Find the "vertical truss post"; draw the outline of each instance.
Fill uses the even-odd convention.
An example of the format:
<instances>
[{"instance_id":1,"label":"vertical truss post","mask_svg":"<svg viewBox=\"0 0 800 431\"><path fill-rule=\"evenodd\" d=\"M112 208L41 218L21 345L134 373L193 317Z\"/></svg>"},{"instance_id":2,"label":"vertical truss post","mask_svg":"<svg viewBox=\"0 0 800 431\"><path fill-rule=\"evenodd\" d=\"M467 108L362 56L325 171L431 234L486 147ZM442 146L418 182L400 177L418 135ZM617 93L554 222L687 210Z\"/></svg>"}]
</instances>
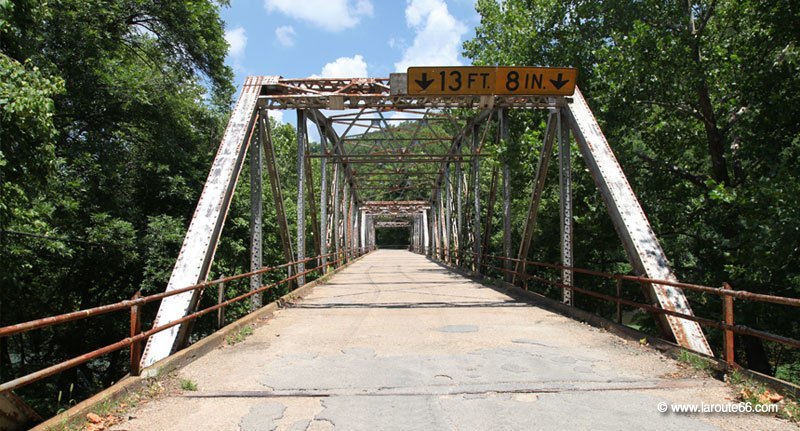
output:
<instances>
[{"instance_id":1,"label":"vertical truss post","mask_svg":"<svg viewBox=\"0 0 800 431\"><path fill-rule=\"evenodd\" d=\"M361 209L360 214L361 214L360 219L360 245L362 248L366 248L366 211L363 209Z\"/></svg>"},{"instance_id":2,"label":"vertical truss post","mask_svg":"<svg viewBox=\"0 0 800 431\"><path fill-rule=\"evenodd\" d=\"M425 226L423 222L423 213L419 213L416 215L417 223L417 253L424 254L425 245L424 241L425 231Z\"/></svg>"},{"instance_id":3,"label":"vertical truss post","mask_svg":"<svg viewBox=\"0 0 800 431\"><path fill-rule=\"evenodd\" d=\"M418 229L416 216L412 217L410 232L410 248L412 252L416 252L417 244L417 227Z\"/></svg>"},{"instance_id":4,"label":"vertical truss post","mask_svg":"<svg viewBox=\"0 0 800 431\"><path fill-rule=\"evenodd\" d=\"M416 215L418 228L417 235L418 233L417 240L417 252L424 255L425 249L425 245L424 238L426 235L425 229L425 225L423 220L424 212L422 212Z\"/></svg>"},{"instance_id":5,"label":"vertical truss post","mask_svg":"<svg viewBox=\"0 0 800 431\"><path fill-rule=\"evenodd\" d=\"M438 196L434 203L434 206L432 206L432 225L433 239L432 256L437 259L438 259L440 251L440 244L439 223Z\"/></svg>"},{"instance_id":6,"label":"vertical truss post","mask_svg":"<svg viewBox=\"0 0 800 431\"><path fill-rule=\"evenodd\" d=\"M371 250L374 250L376 247L376 238L375 223L374 216L370 214L370 239L371 237L370 244Z\"/></svg>"},{"instance_id":7,"label":"vertical truss post","mask_svg":"<svg viewBox=\"0 0 800 431\"><path fill-rule=\"evenodd\" d=\"M429 210L422 210L423 232L423 236L424 234L423 243L424 252L426 255L430 255L430 236L428 219L427 212Z\"/></svg>"},{"instance_id":8,"label":"vertical truss post","mask_svg":"<svg viewBox=\"0 0 800 431\"><path fill-rule=\"evenodd\" d=\"M460 266L463 260L463 251L462 249L464 244L463 233L464 224L463 203L463 179L461 153L461 146L459 142L457 149L456 165L455 169L456 183L456 235L457 251L456 253L457 265Z\"/></svg>"},{"instance_id":9,"label":"vertical truss post","mask_svg":"<svg viewBox=\"0 0 800 431\"><path fill-rule=\"evenodd\" d=\"M538 211L550 161L557 123L556 114L551 112L548 118L544 137L542 150L537 164L530 204L526 224L524 228L517 261L512 282L513 284L518 276L526 271L526 266L524 262L528 258L529 249L536 223Z\"/></svg>"},{"instance_id":10,"label":"vertical truss post","mask_svg":"<svg viewBox=\"0 0 800 431\"><path fill-rule=\"evenodd\" d=\"M338 256L341 251L341 240L340 219L342 195L339 163L334 163L333 182L333 216L332 236L334 249Z\"/></svg>"},{"instance_id":11,"label":"vertical truss post","mask_svg":"<svg viewBox=\"0 0 800 431\"><path fill-rule=\"evenodd\" d=\"M349 259L353 259L355 251L355 234L354 230L355 220L355 215L354 192L351 184L348 187L349 192L348 209L348 224L347 228L348 236L348 246Z\"/></svg>"},{"instance_id":12,"label":"vertical truss post","mask_svg":"<svg viewBox=\"0 0 800 431\"><path fill-rule=\"evenodd\" d=\"M414 217L414 223L415 229L414 242L415 240L414 247L416 253L421 253L422 245L422 225L421 214L416 214Z\"/></svg>"},{"instance_id":13,"label":"vertical truss post","mask_svg":"<svg viewBox=\"0 0 800 431\"><path fill-rule=\"evenodd\" d=\"M431 258L435 258L437 253L437 245L438 237L436 233L436 203L435 198L431 205L430 212L430 223L429 227L431 243L429 249L429 255Z\"/></svg>"},{"instance_id":14,"label":"vertical truss post","mask_svg":"<svg viewBox=\"0 0 800 431\"><path fill-rule=\"evenodd\" d=\"M361 219L360 218L360 206L357 200L353 195L354 205L353 209L354 213L354 238L353 236L354 242L354 249L357 257L360 250L360 235L359 235Z\"/></svg>"},{"instance_id":15,"label":"vertical truss post","mask_svg":"<svg viewBox=\"0 0 800 431\"><path fill-rule=\"evenodd\" d=\"M511 269L512 246L511 241L511 201L510 184L511 180L508 160L505 160L502 165L503 185L503 254L505 258L503 265L505 269L504 278L506 282L512 282ZM504 109L499 110L500 135L505 145L509 145L509 122L508 111ZM508 152L505 153L507 158Z\"/></svg>"},{"instance_id":16,"label":"vertical truss post","mask_svg":"<svg viewBox=\"0 0 800 431\"><path fill-rule=\"evenodd\" d=\"M444 177L444 181L445 195L444 199L445 213L444 220L445 236L445 251L446 257L445 261L448 263L452 263L452 255L453 251L452 240L452 186L450 172L450 166L448 162L445 168Z\"/></svg>"},{"instance_id":17,"label":"vertical truss post","mask_svg":"<svg viewBox=\"0 0 800 431\"><path fill-rule=\"evenodd\" d=\"M447 250L445 220L446 216L445 211L445 204L443 196L443 191L440 187L438 194L438 223L437 227L439 231L440 245L440 261L446 261Z\"/></svg>"},{"instance_id":18,"label":"vertical truss post","mask_svg":"<svg viewBox=\"0 0 800 431\"><path fill-rule=\"evenodd\" d=\"M313 171L310 156L310 148L307 129L307 125L304 125L305 139L305 167L306 183L307 197L311 221L311 231L312 241L314 248L315 256L321 256L321 232L319 229L319 224L317 219L316 202L316 197L314 191Z\"/></svg>"},{"instance_id":19,"label":"vertical truss post","mask_svg":"<svg viewBox=\"0 0 800 431\"><path fill-rule=\"evenodd\" d=\"M256 271L262 268L262 246L263 238L262 234L263 214L263 204L262 179L263 173L262 144L260 136L252 138L250 149L250 203L251 207L250 226L250 271ZM261 274L257 274L250 277L250 291L258 290L262 284L262 279ZM259 292L251 297L251 311L260 308L262 304L262 296Z\"/></svg>"},{"instance_id":20,"label":"vertical truss post","mask_svg":"<svg viewBox=\"0 0 800 431\"><path fill-rule=\"evenodd\" d=\"M327 272L328 237L328 204L327 200L328 196L327 171L327 158L323 157L320 162L321 166L320 183L320 224L319 228L320 238L320 248L322 272L323 274ZM324 144L324 135L320 134L320 139L323 143L322 147L324 152L325 145Z\"/></svg>"},{"instance_id":21,"label":"vertical truss post","mask_svg":"<svg viewBox=\"0 0 800 431\"><path fill-rule=\"evenodd\" d=\"M306 179L305 170L305 157L306 121L306 111L298 109L297 112L297 210L297 261L305 260L305 183ZM297 263L298 286L305 285L305 277L303 274L305 271L305 263L301 262Z\"/></svg>"},{"instance_id":22,"label":"vertical truss post","mask_svg":"<svg viewBox=\"0 0 800 431\"><path fill-rule=\"evenodd\" d=\"M343 250L345 257L345 261L349 261L351 248L351 243L350 241L351 235L350 228L351 224L350 201L351 203L350 196L349 185L345 183L343 187L342 214L343 218L342 222Z\"/></svg>"},{"instance_id":23,"label":"vertical truss post","mask_svg":"<svg viewBox=\"0 0 800 431\"><path fill-rule=\"evenodd\" d=\"M564 107L558 113L559 170L560 188L560 222L561 264L567 267L573 267L573 242L572 201L572 180L571 171L570 132ZM573 286L574 280L573 270L564 268L562 272L562 285L567 286ZM562 290L562 302L568 305L573 305L573 291L565 286Z\"/></svg>"},{"instance_id":24,"label":"vertical truss post","mask_svg":"<svg viewBox=\"0 0 800 431\"><path fill-rule=\"evenodd\" d=\"M480 216L480 182L479 159L477 155L480 143L479 130L479 126L475 125L473 129L472 138L472 156L471 160L472 170L472 182L474 209L473 234L473 251L474 255L473 264L475 272L480 272L481 258L481 239Z\"/></svg>"},{"instance_id":25,"label":"vertical truss post","mask_svg":"<svg viewBox=\"0 0 800 431\"><path fill-rule=\"evenodd\" d=\"M497 167L493 167L490 185L490 191L487 208L487 216L485 221L483 234L482 255L485 256L489 254L490 240L492 233L492 223L494 215L494 208L496 200L496 193L499 173ZM484 261L480 272L485 273L486 266L486 262Z\"/></svg>"}]
</instances>

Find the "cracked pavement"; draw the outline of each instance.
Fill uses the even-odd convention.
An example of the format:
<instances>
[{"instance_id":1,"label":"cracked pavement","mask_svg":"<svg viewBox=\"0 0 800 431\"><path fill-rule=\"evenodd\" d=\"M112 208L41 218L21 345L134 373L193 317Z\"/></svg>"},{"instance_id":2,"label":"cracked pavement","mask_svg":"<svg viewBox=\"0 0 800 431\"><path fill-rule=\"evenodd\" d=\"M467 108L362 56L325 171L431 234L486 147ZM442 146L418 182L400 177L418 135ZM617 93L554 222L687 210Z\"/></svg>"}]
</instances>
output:
<instances>
[{"instance_id":1,"label":"cracked pavement","mask_svg":"<svg viewBox=\"0 0 800 431\"><path fill-rule=\"evenodd\" d=\"M182 369L178 374L197 383L198 391L172 395L144 404L130 415L134 418L113 428L119 430L333 430L490 430L568 429L705 430L786 429L792 424L771 417L753 414L682 415L657 413L657 403L731 403L735 396L725 384L711 378L692 376L658 352L623 340L609 333L521 302L451 272L419 255L397 250L381 250L368 255L315 289L307 298L279 312L244 342L215 350Z\"/></svg>"}]
</instances>

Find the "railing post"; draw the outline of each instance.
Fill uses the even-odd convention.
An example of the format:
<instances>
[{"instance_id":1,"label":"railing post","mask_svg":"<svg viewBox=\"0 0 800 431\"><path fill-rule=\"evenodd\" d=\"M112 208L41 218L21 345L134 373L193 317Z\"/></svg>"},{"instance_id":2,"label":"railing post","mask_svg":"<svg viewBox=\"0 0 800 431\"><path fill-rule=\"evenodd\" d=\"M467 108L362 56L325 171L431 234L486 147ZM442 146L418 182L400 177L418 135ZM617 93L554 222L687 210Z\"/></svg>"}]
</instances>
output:
<instances>
[{"instance_id":1,"label":"railing post","mask_svg":"<svg viewBox=\"0 0 800 431\"><path fill-rule=\"evenodd\" d=\"M734 333L729 327L724 330L724 360L728 366L734 366L735 364ZM723 318L726 325L734 326L734 316L733 297L728 295L723 295ZM723 283L723 290L732 290L732 287L727 283Z\"/></svg>"},{"instance_id":2,"label":"railing post","mask_svg":"<svg viewBox=\"0 0 800 431\"><path fill-rule=\"evenodd\" d=\"M130 349L130 376L138 376L140 373L140 367L142 352L142 341L140 340L132 343ZM141 330L141 322L140 305L135 305L130 308L130 336L134 337L140 334ZM138 291L133 295L132 300L140 299L141 295L141 291Z\"/></svg>"},{"instance_id":3,"label":"railing post","mask_svg":"<svg viewBox=\"0 0 800 431\"><path fill-rule=\"evenodd\" d=\"M221 307L217 309L217 319L216 324L218 330L224 326L225 316L225 307ZM224 283L220 283L216 286L218 286L218 305L223 303L225 298Z\"/></svg>"}]
</instances>

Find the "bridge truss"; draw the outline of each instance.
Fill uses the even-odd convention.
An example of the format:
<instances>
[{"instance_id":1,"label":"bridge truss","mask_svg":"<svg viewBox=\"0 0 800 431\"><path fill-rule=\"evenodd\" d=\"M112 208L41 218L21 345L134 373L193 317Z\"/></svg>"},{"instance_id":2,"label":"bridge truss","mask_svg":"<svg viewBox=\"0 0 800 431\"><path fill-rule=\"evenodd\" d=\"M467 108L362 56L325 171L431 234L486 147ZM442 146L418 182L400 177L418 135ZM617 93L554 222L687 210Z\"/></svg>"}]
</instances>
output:
<instances>
[{"instance_id":1,"label":"bridge truss","mask_svg":"<svg viewBox=\"0 0 800 431\"><path fill-rule=\"evenodd\" d=\"M498 187L503 210L503 250L506 280L513 283L525 268L511 262L524 262L531 247L538 211L551 157L557 144L560 190L560 242L563 285L572 286L572 189L570 139L572 135L603 198L635 272L652 279L677 281L643 210L580 90L570 97L516 96L408 96L405 74L392 74L391 78L307 79L286 79L276 76L248 76L233 112L199 200L166 290L171 291L206 281L236 184L248 154L251 183L251 269L261 269L262 175L267 169L286 261L300 261L295 271L303 275L307 244L311 242L324 267L328 252L347 253L375 246L375 229L390 227L410 228L412 249L449 264L470 265L473 271L480 272L482 254L487 250ZM519 250L512 251L510 173L508 166L501 163L491 174L488 202L482 202L480 160L491 156L486 149L490 139L509 140L509 109L545 109L549 114ZM298 223L293 242L283 204L282 185L277 169L268 116L269 110L297 110L297 220L311 219L310 242L306 239L307 223ZM169 355L187 341L190 325L178 325L149 337L141 362L145 367ZM659 318L662 328L683 346L705 354L713 354L698 323L663 314ZM154 326L177 320L194 311L202 291L193 290L163 299ZM691 315L691 308L680 288L652 283L643 286L648 298L663 309ZM571 289L564 288L563 302L572 304ZM253 291L262 285L258 274L250 281ZM309 127L320 138L310 143ZM314 190L315 175L319 178L320 190ZM318 172L311 171L318 159Z\"/></svg>"}]
</instances>

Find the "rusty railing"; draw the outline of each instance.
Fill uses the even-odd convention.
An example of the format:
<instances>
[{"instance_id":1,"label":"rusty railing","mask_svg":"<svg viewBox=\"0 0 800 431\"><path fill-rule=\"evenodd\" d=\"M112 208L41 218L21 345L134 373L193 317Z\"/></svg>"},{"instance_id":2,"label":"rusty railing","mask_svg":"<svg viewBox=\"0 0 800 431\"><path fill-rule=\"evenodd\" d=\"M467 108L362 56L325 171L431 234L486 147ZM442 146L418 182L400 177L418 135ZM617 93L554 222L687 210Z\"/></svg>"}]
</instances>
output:
<instances>
[{"instance_id":1,"label":"rusty railing","mask_svg":"<svg viewBox=\"0 0 800 431\"><path fill-rule=\"evenodd\" d=\"M610 273L556 264L538 262L493 255L483 255L481 267L491 269L500 274L514 274L524 290L528 290L528 281L530 280L550 285L562 290L567 289L593 298L615 303L617 323L622 323L622 305L633 307L650 313L668 315L693 321L703 326L717 329L723 331L723 347L720 357L729 366L738 366L735 361L734 334L750 336L778 343L794 348L800 348L800 340L734 323L734 299L783 305L800 308L800 298L794 298L763 294L734 289L726 282L720 287L715 287L630 275ZM624 281L637 283L641 286L651 284L667 286L718 296L722 299L722 314L719 320L690 315L627 299L622 297L622 285ZM529 268L539 268L551 270L567 270L577 274L582 274L616 281L615 296L576 286L562 283L559 278L554 280L527 273ZM488 264L489 259L505 262L521 263L519 272L504 267ZM474 254L469 251L463 251L467 255Z\"/></svg>"},{"instance_id":2,"label":"rusty railing","mask_svg":"<svg viewBox=\"0 0 800 431\"><path fill-rule=\"evenodd\" d=\"M224 324L224 309L230 305L282 285L290 283L299 277L319 271L323 274L327 268L336 268L372 250L363 248L352 251L340 251L304 259L233 276L225 277L170 291L142 297L139 291L131 299L78 311L42 318L0 328L0 337L8 337L26 332L124 310L130 310L130 335L116 342L34 372L0 384L0 394L14 390L59 373L115 351L130 348L130 375L138 375L143 343L152 335L177 325L192 321L204 315L217 311L216 322L217 329ZM203 290L213 286L218 286L217 304L194 312L166 324L143 331L141 325L141 308L146 304L188 291ZM276 282L268 284L226 300L224 294L225 285L233 281L292 267L315 260L316 266L286 277ZM323 257L327 258L327 263L322 264Z\"/></svg>"}]
</instances>

